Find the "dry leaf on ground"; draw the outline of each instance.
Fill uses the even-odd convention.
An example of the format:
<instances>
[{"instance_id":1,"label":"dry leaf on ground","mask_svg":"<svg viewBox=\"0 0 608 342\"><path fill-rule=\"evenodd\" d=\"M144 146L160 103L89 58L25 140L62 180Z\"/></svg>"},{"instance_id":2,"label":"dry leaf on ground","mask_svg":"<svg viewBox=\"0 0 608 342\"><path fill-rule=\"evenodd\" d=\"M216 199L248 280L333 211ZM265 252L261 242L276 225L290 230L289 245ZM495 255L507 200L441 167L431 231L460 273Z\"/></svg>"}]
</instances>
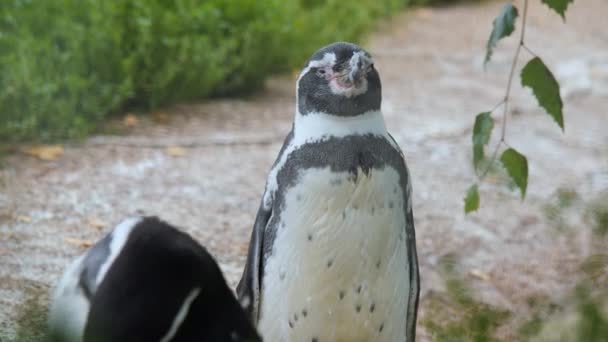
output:
<instances>
[{"instance_id":1,"label":"dry leaf on ground","mask_svg":"<svg viewBox=\"0 0 608 342\"><path fill-rule=\"evenodd\" d=\"M17 214L16 219L18 222L26 223L30 223L32 220L29 216L23 215L18 215Z\"/></svg>"},{"instance_id":2,"label":"dry leaf on ground","mask_svg":"<svg viewBox=\"0 0 608 342\"><path fill-rule=\"evenodd\" d=\"M483 271L477 269L473 269L469 271L469 273L470 275L481 280L486 281L490 280L490 278L491 278L489 274Z\"/></svg>"},{"instance_id":3,"label":"dry leaf on ground","mask_svg":"<svg viewBox=\"0 0 608 342\"><path fill-rule=\"evenodd\" d=\"M136 126L139 122L138 118L133 114L127 114L123 119L123 125L127 127L132 127Z\"/></svg>"},{"instance_id":4,"label":"dry leaf on ground","mask_svg":"<svg viewBox=\"0 0 608 342\"><path fill-rule=\"evenodd\" d=\"M154 121L155 122L159 124L166 124L170 123L170 116L167 114L163 112L153 112L152 114L152 118Z\"/></svg>"},{"instance_id":5,"label":"dry leaf on ground","mask_svg":"<svg viewBox=\"0 0 608 342\"><path fill-rule=\"evenodd\" d=\"M63 146L59 145L37 145L39 146L34 146L26 148L22 150L23 153L31 156L36 157L42 160L50 161L55 160L62 155L64 151Z\"/></svg>"},{"instance_id":6,"label":"dry leaf on ground","mask_svg":"<svg viewBox=\"0 0 608 342\"><path fill-rule=\"evenodd\" d=\"M87 248L91 246L92 246L92 242L86 240L74 238L64 238L65 241L70 244L78 246L82 248Z\"/></svg>"},{"instance_id":7,"label":"dry leaf on ground","mask_svg":"<svg viewBox=\"0 0 608 342\"><path fill-rule=\"evenodd\" d=\"M428 8L420 8L422 9L418 9L415 13L419 18L426 19L430 19L433 15L433 10Z\"/></svg>"},{"instance_id":8,"label":"dry leaf on ground","mask_svg":"<svg viewBox=\"0 0 608 342\"><path fill-rule=\"evenodd\" d=\"M171 146L166 149L166 153L171 156L178 157L186 155L186 151L184 148L177 146Z\"/></svg>"},{"instance_id":9,"label":"dry leaf on ground","mask_svg":"<svg viewBox=\"0 0 608 342\"><path fill-rule=\"evenodd\" d=\"M106 225L105 223L98 219L94 217L92 217L88 219L88 224L93 227L99 230L103 229Z\"/></svg>"}]
</instances>

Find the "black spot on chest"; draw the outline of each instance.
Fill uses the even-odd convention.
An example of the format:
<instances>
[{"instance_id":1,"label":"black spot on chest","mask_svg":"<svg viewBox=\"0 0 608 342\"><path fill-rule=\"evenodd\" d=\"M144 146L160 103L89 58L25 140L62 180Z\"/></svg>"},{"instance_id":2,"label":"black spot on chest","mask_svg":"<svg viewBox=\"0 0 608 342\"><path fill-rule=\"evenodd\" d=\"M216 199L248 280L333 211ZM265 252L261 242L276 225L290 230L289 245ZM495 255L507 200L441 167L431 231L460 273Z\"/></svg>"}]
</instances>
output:
<instances>
[{"instance_id":1,"label":"black spot on chest","mask_svg":"<svg viewBox=\"0 0 608 342\"><path fill-rule=\"evenodd\" d=\"M350 174L354 175L355 181L357 177L360 169L365 175L369 176L371 170L374 165L378 164L378 162L372 153L368 150L364 150L362 151L358 151L351 162L351 166L349 169Z\"/></svg>"}]
</instances>

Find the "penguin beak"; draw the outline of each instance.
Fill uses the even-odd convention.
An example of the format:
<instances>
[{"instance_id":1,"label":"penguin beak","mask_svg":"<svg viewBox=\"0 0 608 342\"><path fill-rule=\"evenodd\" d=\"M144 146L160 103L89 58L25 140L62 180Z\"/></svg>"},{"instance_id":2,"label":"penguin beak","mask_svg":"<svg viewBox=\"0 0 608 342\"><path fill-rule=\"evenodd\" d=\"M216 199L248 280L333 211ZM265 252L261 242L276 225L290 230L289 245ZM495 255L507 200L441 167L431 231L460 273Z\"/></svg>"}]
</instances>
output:
<instances>
[{"instance_id":1,"label":"penguin beak","mask_svg":"<svg viewBox=\"0 0 608 342\"><path fill-rule=\"evenodd\" d=\"M372 62L371 58L362 52L356 52L352 57L349 62L347 66L347 75L349 83L353 84L357 86L362 83L362 79L366 76L373 62Z\"/></svg>"},{"instance_id":2,"label":"penguin beak","mask_svg":"<svg viewBox=\"0 0 608 342\"><path fill-rule=\"evenodd\" d=\"M333 93L349 97L361 95L367 91L367 87L368 81L367 76L370 71L373 70L373 61L371 56L362 51L354 53L352 57L339 65L339 71L330 78L329 85Z\"/></svg>"}]
</instances>

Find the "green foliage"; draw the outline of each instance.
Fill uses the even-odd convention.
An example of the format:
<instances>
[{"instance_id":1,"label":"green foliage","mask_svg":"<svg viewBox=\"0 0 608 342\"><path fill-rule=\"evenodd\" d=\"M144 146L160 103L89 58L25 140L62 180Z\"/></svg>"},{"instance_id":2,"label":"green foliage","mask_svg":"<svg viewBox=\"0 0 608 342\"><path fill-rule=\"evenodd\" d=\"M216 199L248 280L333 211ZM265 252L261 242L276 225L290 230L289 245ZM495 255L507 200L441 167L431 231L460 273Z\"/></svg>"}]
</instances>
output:
<instances>
[{"instance_id":1,"label":"green foliage","mask_svg":"<svg viewBox=\"0 0 608 342\"><path fill-rule=\"evenodd\" d=\"M528 172L528 166L526 157L518 152L514 148L510 148L505 151L501 154L500 160L509 175L519 189L520 189L522 198L524 198L526 193L527 186Z\"/></svg>"},{"instance_id":2,"label":"green foliage","mask_svg":"<svg viewBox=\"0 0 608 342\"><path fill-rule=\"evenodd\" d=\"M535 56L523 68L521 74L521 82L522 86L531 88L540 105L557 123L564 132L563 105L559 90L559 84L549 69L539 56ZM489 62L494 48L499 40L510 35L514 32L516 19L519 15L518 9L511 3L506 3L493 23L493 29L487 44L484 66ZM524 38L528 6L528 0L524 0L523 6L522 25L519 41L513 60L504 97L495 108L503 107L503 125L499 142L495 149L497 153L503 145L508 146L505 134L512 82L520 52L523 46L530 52L525 43ZM528 174L527 158L513 149L509 147L502 155L500 159L507 172L521 192L522 199L525 198ZM485 112L477 115L473 132L473 164L476 171L480 168L481 163L484 159L484 146L488 143L493 127L491 119L491 112ZM541 0L564 17L564 13L568 6L573 0ZM485 170L478 175L479 181L482 181L495 163L497 154L495 152L491 159L487 161ZM465 199L465 213L471 212L467 208L468 203Z\"/></svg>"},{"instance_id":3,"label":"green foliage","mask_svg":"<svg viewBox=\"0 0 608 342\"><path fill-rule=\"evenodd\" d=\"M548 220L559 230L564 230L567 228L568 220L566 219L569 213L568 209L572 208L581 203L581 198L575 189L567 187L568 188L558 188L556 192L552 196L552 197L547 203L543 205L543 210Z\"/></svg>"},{"instance_id":4,"label":"green foliage","mask_svg":"<svg viewBox=\"0 0 608 342\"><path fill-rule=\"evenodd\" d=\"M114 47L120 37L112 32L114 22L105 18L113 8L102 2L52 1L15 1L2 1L0 8L0 84L0 141L19 140L28 137L46 141L59 131L65 136L76 137L89 132L92 127L89 121L97 121L106 112L116 107L129 92L129 81L122 71L111 67L112 64L119 63L118 54Z\"/></svg>"},{"instance_id":5,"label":"green foliage","mask_svg":"<svg viewBox=\"0 0 608 342\"><path fill-rule=\"evenodd\" d=\"M591 291L583 286L579 286L577 290L577 295L579 303L578 308L580 318L576 328L577 341L599 342L608 340L608 316L603 311L601 307L602 301L592 296Z\"/></svg>"},{"instance_id":6,"label":"green foliage","mask_svg":"<svg viewBox=\"0 0 608 342\"><path fill-rule=\"evenodd\" d=\"M608 193L603 193L595 199L590 202L589 206L588 211L592 219L593 229L596 234L600 236L604 236L608 235Z\"/></svg>"},{"instance_id":7,"label":"green foliage","mask_svg":"<svg viewBox=\"0 0 608 342\"><path fill-rule=\"evenodd\" d=\"M575 188L558 188L556 192L557 201L557 205L561 208L566 208L570 207L581 198Z\"/></svg>"},{"instance_id":8,"label":"green foliage","mask_svg":"<svg viewBox=\"0 0 608 342\"><path fill-rule=\"evenodd\" d=\"M471 185L468 191L464 200L465 202L465 214L468 214L470 212L478 210L480 197L479 198L478 185L476 184L472 184L474 185Z\"/></svg>"},{"instance_id":9,"label":"green foliage","mask_svg":"<svg viewBox=\"0 0 608 342\"><path fill-rule=\"evenodd\" d=\"M510 3L506 3L503 7L500 13L497 18L493 22L493 29L488 40L486 48L486 54L484 64L487 64L492 56L493 50L499 40L510 35L514 31L516 18L518 17L518 10Z\"/></svg>"},{"instance_id":10,"label":"green foliage","mask_svg":"<svg viewBox=\"0 0 608 342\"><path fill-rule=\"evenodd\" d=\"M489 141L494 124L493 120L491 116L491 112L484 112L477 115L475 121L472 138L473 142L473 154L474 166L477 168L480 162L484 156L484 147Z\"/></svg>"},{"instance_id":11,"label":"green foliage","mask_svg":"<svg viewBox=\"0 0 608 342\"><path fill-rule=\"evenodd\" d=\"M510 315L508 311L501 310L476 300L472 295L472 291L461 275L457 273L452 263L443 261L442 266L442 272L447 292L447 296L436 293L429 294L426 305L428 314L423 318L422 323L435 341L440 342L485 342L496 341L495 331Z\"/></svg>"},{"instance_id":12,"label":"green foliage","mask_svg":"<svg viewBox=\"0 0 608 342\"><path fill-rule=\"evenodd\" d=\"M547 112L557 123L563 130L564 128L563 116L562 111L563 105L559 91L559 84L551 72L539 57L535 57L526 64L521 73L522 85L530 87L538 101L539 105L544 108Z\"/></svg>"},{"instance_id":13,"label":"green foliage","mask_svg":"<svg viewBox=\"0 0 608 342\"><path fill-rule=\"evenodd\" d=\"M545 322L553 315L560 312L563 308L558 304L554 302L547 296L543 295L528 297L528 304L530 311L530 315L522 325L517 329L522 341L528 341L539 334L544 326Z\"/></svg>"},{"instance_id":14,"label":"green foliage","mask_svg":"<svg viewBox=\"0 0 608 342\"><path fill-rule=\"evenodd\" d=\"M540 0L556 12L565 20L565 11L566 11L569 4L573 2L573 0Z\"/></svg>"},{"instance_id":15,"label":"green foliage","mask_svg":"<svg viewBox=\"0 0 608 342\"><path fill-rule=\"evenodd\" d=\"M412 0L409 4L416 6L430 6L451 5L459 3L470 2L481 2L485 0Z\"/></svg>"},{"instance_id":16,"label":"green foliage","mask_svg":"<svg viewBox=\"0 0 608 342\"><path fill-rule=\"evenodd\" d=\"M163 0L106 1L90 0L3 0L0 4L0 141L49 140L60 138L77 138L89 134L104 117L127 106L149 109L167 104L213 96L229 95L259 89L268 75L301 66L305 58L321 46L336 40L356 41L369 30L376 19L394 12L406 3L396 0L346 2L335 0L316 1L194 0L167 1Z\"/></svg>"},{"instance_id":17,"label":"green foliage","mask_svg":"<svg viewBox=\"0 0 608 342\"><path fill-rule=\"evenodd\" d=\"M581 269L584 273L585 277L589 279L589 283L601 286L608 280L608 255L605 250L601 250L591 255L585 259L581 266ZM596 236L595 239L601 239L603 236Z\"/></svg>"}]
</instances>

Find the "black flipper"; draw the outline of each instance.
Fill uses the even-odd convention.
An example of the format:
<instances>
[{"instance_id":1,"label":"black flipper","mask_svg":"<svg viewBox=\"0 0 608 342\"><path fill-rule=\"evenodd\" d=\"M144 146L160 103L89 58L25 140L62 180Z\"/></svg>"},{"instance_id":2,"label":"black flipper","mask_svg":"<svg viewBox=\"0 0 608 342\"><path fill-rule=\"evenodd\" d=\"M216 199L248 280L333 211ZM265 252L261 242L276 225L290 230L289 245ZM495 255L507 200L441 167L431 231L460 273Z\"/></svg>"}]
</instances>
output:
<instances>
[{"instance_id":1,"label":"black flipper","mask_svg":"<svg viewBox=\"0 0 608 342\"><path fill-rule=\"evenodd\" d=\"M237 286L236 292L239 300L244 307L254 325L257 325L259 318L259 311L260 307L262 283L265 236L266 229L272 215L272 210L273 206L272 199L272 191L276 190L269 187L267 182L265 193L262 197L261 203L254 224L250 241L247 259L241 280ZM276 167L294 138L293 128L286 137L283 145L271 169L271 173ZM271 198L270 203L264 203L266 198ZM270 241L265 243L271 243Z\"/></svg>"},{"instance_id":2,"label":"black flipper","mask_svg":"<svg viewBox=\"0 0 608 342\"><path fill-rule=\"evenodd\" d=\"M403 189L404 193L404 209L406 212L405 228L406 237L405 241L407 248L408 254L407 258L409 271L410 287L406 321L406 342L415 342L417 315L419 300L420 282L418 261L416 244L414 218L413 217L413 210L408 210L411 205L412 197L407 187ZM411 180L409 171L404 160L405 172L407 176L406 183L410 188ZM394 145L399 146L392 135L388 134L389 138L393 141ZM397 147L402 157L404 157L403 152Z\"/></svg>"},{"instance_id":3,"label":"black flipper","mask_svg":"<svg viewBox=\"0 0 608 342\"><path fill-rule=\"evenodd\" d=\"M420 283L417 252L416 245L414 223L412 211L410 210L406 215L406 240L408 255L408 262L410 282L409 300L408 302L406 324L406 334L407 342L414 342L416 335L416 328L417 316L419 297ZM411 201L410 196L406 195L407 200Z\"/></svg>"},{"instance_id":4,"label":"black flipper","mask_svg":"<svg viewBox=\"0 0 608 342\"><path fill-rule=\"evenodd\" d=\"M250 241L247 259L241 280L237 286L236 292L239 300L253 323L257 325L259 317L260 300L263 270L263 255L264 233L267 225L271 216L271 210L265 210L263 200L257 213Z\"/></svg>"}]
</instances>

